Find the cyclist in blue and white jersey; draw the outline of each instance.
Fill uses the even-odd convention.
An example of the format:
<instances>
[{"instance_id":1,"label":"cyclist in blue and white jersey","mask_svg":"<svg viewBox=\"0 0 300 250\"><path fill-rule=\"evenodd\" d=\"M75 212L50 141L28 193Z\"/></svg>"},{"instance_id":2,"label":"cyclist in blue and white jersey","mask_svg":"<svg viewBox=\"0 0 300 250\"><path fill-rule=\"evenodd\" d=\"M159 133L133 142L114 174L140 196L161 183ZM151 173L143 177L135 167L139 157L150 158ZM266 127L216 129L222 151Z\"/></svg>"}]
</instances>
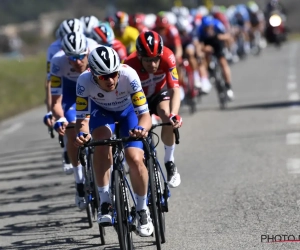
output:
<instances>
[{"instance_id":1,"label":"cyclist in blue and white jersey","mask_svg":"<svg viewBox=\"0 0 300 250\"><path fill-rule=\"evenodd\" d=\"M89 140L92 136L94 140L100 140L110 138L113 134L115 130L115 122L119 122L120 126L120 135L125 136L146 137L149 130L151 128L152 122L148 107L147 99L142 88L140 80L136 71L128 65L124 64L120 64L120 60L116 51L109 47L105 46L100 46L91 52L88 58L90 70L84 72L77 80L77 98L76 113L77 115L76 126L78 133L76 141L78 146ZM130 177L136 200L136 206L138 221L137 230L140 236L150 236L153 232L153 226L148 207L147 206L148 172L143 160L144 156L143 145L140 141L125 143L125 157L130 169ZM112 163L111 147L107 146L95 147L93 163L97 182L101 205L101 210L98 214L98 223L105 225L112 225L111 208L112 201L110 199L109 189L110 171ZM86 138L83 134L87 134Z\"/></svg>"},{"instance_id":2,"label":"cyclist in blue and white jersey","mask_svg":"<svg viewBox=\"0 0 300 250\"><path fill-rule=\"evenodd\" d=\"M84 196L82 196L84 179L82 172L82 168L77 159L77 149L73 143L76 137L75 129L76 113L76 81L80 74L88 68L88 62L87 57L89 53L95 46L89 46L86 38L84 34L80 32L73 32L64 36L62 40L62 50L55 54L51 60L50 71L51 92L52 98L51 110L56 121L54 125L55 130L61 135L66 135L67 139L66 147L69 158L73 168L77 191L76 194L76 204L80 209L84 209L86 206L86 202Z\"/></svg>"},{"instance_id":3,"label":"cyclist in blue and white jersey","mask_svg":"<svg viewBox=\"0 0 300 250\"><path fill-rule=\"evenodd\" d=\"M60 25L57 32L58 39L51 44L48 49L47 54L47 72L46 87L45 85L46 91L46 99L47 113L44 117L44 123L48 126L53 126L54 120L49 118L52 116L51 107L51 93L50 70L50 63L52 58L56 53L60 51L62 47L61 42L62 38L67 34L73 32L78 32L82 33L83 29L82 24L79 19L74 18L72 19L68 19L63 21ZM66 151L67 151L66 146L63 150L63 169L66 174L72 174L73 170L72 166L69 161ZM97 42L89 38L87 39L89 46L97 45ZM66 145L66 138L64 138L65 144Z\"/></svg>"}]
</instances>

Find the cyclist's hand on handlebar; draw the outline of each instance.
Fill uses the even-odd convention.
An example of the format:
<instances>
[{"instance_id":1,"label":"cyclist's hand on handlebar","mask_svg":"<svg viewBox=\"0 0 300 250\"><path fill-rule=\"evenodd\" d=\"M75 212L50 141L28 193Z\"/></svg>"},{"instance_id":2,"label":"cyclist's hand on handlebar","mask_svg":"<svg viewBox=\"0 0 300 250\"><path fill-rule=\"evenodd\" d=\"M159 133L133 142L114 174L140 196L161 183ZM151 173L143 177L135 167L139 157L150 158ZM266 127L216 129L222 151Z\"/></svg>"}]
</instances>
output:
<instances>
[{"instance_id":1,"label":"cyclist's hand on handlebar","mask_svg":"<svg viewBox=\"0 0 300 250\"><path fill-rule=\"evenodd\" d=\"M170 113L169 118L174 128L178 128L182 126L182 119L179 115L171 114Z\"/></svg>"},{"instance_id":2,"label":"cyclist's hand on handlebar","mask_svg":"<svg viewBox=\"0 0 300 250\"><path fill-rule=\"evenodd\" d=\"M51 127L52 127L54 122L51 110L50 112L49 112L44 116L43 121L46 126Z\"/></svg>"},{"instance_id":3,"label":"cyclist's hand on handlebar","mask_svg":"<svg viewBox=\"0 0 300 250\"><path fill-rule=\"evenodd\" d=\"M54 125L54 129L61 135L64 135L65 133L66 128L68 124L68 122L66 118L64 117L62 117L56 121Z\"/></svg>"},{"instance_id":4,"label":"cyclist's hand on handlebar","mask_svg":"<svg viewBox=\"0 0 300 250\"><path fill-rule=\"evenodd\" d=\"M129 131L129 135L133 137L142 138L143 138L147 137L148 133L148 131L141 126L135 126L134 128Z\"/></svg>"},{"instance_id":5,"label":"cyclist's hand on handlebar","mask_svg":"<svg viewBox=\"0 0 300 250\"><path fill-rule=\"evenodd\" d=\"M90 141L91 137L91 134L86 133L82 132L79 132L76 137L74 144L78 147L81 146Z\"/></svg>"}]
</instances>

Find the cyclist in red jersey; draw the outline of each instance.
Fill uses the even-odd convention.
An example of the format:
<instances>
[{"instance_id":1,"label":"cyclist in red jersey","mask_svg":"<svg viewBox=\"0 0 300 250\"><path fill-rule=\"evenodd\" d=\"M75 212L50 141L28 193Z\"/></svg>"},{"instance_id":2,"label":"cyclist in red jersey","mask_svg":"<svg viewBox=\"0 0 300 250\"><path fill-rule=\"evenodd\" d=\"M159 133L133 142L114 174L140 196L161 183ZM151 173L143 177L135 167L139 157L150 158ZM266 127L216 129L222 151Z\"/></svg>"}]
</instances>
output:
<instances>
[{"instance_id":1,"label":"cyclist in red jersey","mask_svg":"<svg viewBox=\"0 0 300 250\"><path fill-rule=\"evenodd\" d=\"M178 114L180 106L180 92L175 57L171 50L164 46L163 45L163 41L160 35L153 31L147 31L140 34L136 42L136 47L137 51L128 56L124 63L135 69L138 74L142 84L143 89L147 97L149 109L151 114L155 114L159 116L163 122L171 122L174 127L166 126L162 127L161 138L165 146L165 155L164 160L167 173L167 179L170 187L176 187L180 185L181 179L174 162L175 139L173 133L173 128L179 128L182 124L182 119Z\"/></svg>"},{"instance_id":2,"label":"cyclist in red jersey","mask_svg":"<svg viewBox=\"0 0 300 250\"><path fill-rule=\"evenodd\" d=\"M140 13L135 13L137 14L133 14L129 16L129 25L135 28L139 31L139 33L150 30L144 25L145 15L146 14Z\"/></svg>"},{"instance_id":3,"label":"cyclist in red jersey","mask_svg":"<svg viewBox=\"0 0 300 250\"><path fill-rule=\"evenodd\" d=\"M164 46L168 47L175 55L175 57L178 63L182 62L182 57L183 53L181 39L178 30L175 26L170 24L166 16L159 15L158 14L155 22L155 26L153 30L157 32L162 38L163 40Z\"/></svg>"},{"instance_id":4,"label":"cyclist in red jersey","mask_svg":"<svg viewBox=\"0 0 300 250\"><path fill-rule=\"evenodd\" d=\"M102 45L111 47L116 51L120 58L120 61L124 61L127 56L127 51L125 45L122 44L120 40L115 39L114 31L108 23L100 23L99 25L92 30L92 38L98 43Z\"/></svg>"}]
</instances>

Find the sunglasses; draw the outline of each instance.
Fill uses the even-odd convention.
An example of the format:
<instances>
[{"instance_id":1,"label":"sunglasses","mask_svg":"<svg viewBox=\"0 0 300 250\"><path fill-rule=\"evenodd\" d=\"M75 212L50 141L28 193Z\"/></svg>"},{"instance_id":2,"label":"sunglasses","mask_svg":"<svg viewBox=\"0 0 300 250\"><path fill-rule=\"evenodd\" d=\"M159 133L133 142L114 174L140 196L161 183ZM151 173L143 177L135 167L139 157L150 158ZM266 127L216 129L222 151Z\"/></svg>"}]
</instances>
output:
<instances>
[{"instance_id":1,"label":"sunglasses","mask_svg":"<svg viewBox=\"0 0 300 250\"><path fill-rule=\"evenodd\" d=\"M95 75L95 77L96 77L100 80L108 80L110 78L115 78L119 73L120 72L115 72L110 74L104 75Z\"/></svg>"},{"instance_id":2,"label":"sunglasses","mask_svg":"<svg viewBox=\"0 0 300 250\"><path fill-rule=\"evenodd\" d=\"M78 60L82 61L86 56L86 54L82 54L80 55L68 56L68 59L75 62Z\"/></svg>"},{"instance_id":3,"label":"sunglasses","mask_svg":"<svg viewBox=\"0 0 300 250\"><path fill-rule=\"evenodd\" d=\"M148 57L143 57L142 59L143 61L148 63L152 62L156 62L160 60L162 58L159 56L157 57L152 58Z\"/></svg>"}]
</instances>

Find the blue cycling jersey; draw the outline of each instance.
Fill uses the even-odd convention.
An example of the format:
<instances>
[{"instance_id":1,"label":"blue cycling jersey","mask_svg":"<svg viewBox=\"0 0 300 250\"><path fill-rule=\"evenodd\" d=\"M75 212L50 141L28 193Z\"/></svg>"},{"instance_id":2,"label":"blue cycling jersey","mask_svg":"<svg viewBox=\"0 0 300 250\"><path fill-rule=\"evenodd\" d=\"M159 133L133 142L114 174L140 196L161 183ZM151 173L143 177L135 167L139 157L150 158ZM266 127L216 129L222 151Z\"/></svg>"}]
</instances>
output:
<instances>
[{"instance_id":1,"label":"blue cycling jersey","mask_svg":"<svg viewBox=\"0 0 300 250\"><path fill-rule=\"evenodd\" d=\"M226 31L225 27L222 22L217 19L214 19L214 23L213 25L215 34L222 34L226 33ZM210 37L207 33L206 29L201 25L198 30L198 38L201 42L202 41Z\"/></svg>"}]
</instances>

